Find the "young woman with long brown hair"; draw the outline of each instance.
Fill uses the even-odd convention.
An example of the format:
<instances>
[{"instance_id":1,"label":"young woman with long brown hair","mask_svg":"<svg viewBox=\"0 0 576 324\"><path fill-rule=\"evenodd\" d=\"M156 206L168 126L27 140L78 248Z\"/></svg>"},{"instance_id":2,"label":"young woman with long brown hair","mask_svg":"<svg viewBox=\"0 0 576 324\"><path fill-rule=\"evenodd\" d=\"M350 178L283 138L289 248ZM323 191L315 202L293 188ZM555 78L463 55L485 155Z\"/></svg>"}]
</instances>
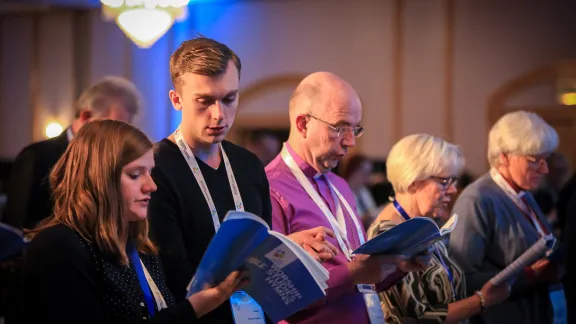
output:
<instances>
[{"instance_id":1,"label":"young woman with long brown hair","mask_svg":"<svg viewBox=\"0 0 576 324\"><path fill-rule=\"evenodd\" d=\"M126 323L147 321L158 323L192 323L224 302L247 281L245 274L237 271L231 274L219 285L194 294L179 304L175 304L173 296L166 286L163 272L157 257L157 249L148 237L147 211L151 193L157 189L150 175L154 162L153 144L140 130L121 121L100 120L85 125L77 134L51 173L50 180L54 195L54 214L29 233L33 239L28 248L24 268L24 315L27 322Z\"/></svg>"}]
</instances>

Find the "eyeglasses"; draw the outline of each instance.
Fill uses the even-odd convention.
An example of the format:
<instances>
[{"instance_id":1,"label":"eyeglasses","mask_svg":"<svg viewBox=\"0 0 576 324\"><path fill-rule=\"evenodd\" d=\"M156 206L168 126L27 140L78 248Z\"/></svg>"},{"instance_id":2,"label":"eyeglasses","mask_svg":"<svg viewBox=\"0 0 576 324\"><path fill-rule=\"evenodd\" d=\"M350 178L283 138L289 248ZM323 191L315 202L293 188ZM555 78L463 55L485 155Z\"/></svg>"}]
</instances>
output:
<instances>
[{"instance_id":1,"label":"eyeglasses","mask_svg":"<svg viewBox=\"0 0 576 324\"><path fill-rule=\"evenodd\" d=\"M432 176L431 179L441 185L443 190L448 190L452 185L457 186L460 179L456 177L442 177Z\"/></svg>"},{"instance_id":2,"label":"eyeglasses","mask_svg":"<svg viewBox=\"0 0 576 324\"><path fill-rule=\"evenodd\" d=\"M525 156L524 156L528 163L533 166L539 166L543 164L544 163L548 163L552 155L541 155L539 156L527 155Z\"/></svg>"},{"instance_id":3,"label":"eyeglasses","mask_svg":"<svg viewBox=\"0 0 576 324\"><path fill-rule=\"evenodd\" d=\"M356 138L360 137L364 132L364 128L361 126L354 126L356 127L348 126L335 126L323 120L309 114L306 115L309 117L315 119L325 124L332 130L336 132L338 137L342 138L343 134L351 134Z\"/></svg>"}]
</instances>

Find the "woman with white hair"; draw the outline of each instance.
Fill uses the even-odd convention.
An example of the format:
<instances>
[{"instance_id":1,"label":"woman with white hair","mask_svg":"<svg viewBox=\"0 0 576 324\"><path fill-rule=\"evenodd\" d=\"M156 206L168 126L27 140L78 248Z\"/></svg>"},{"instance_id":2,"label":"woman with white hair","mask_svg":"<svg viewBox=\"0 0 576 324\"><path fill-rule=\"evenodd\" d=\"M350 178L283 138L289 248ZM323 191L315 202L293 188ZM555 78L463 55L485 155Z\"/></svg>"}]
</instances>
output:
<instances>
[{"instance_id":1,"label":"woman with white hair","mask_svg":"<svg viewBox=\"0 0 576 324\"><path fill-rule=\"evenodd\" d=\"M411 218L421 216L433 218L446 210L452 197L457 191L456 186L465 163L464 157L460 147L428 134L416 134L405 137L395 144L389 153L386 166L388 178L395 192L394 200L384 208L374 223L368 230L368 234L371 238ZM449 258L445 244L438 241L430 251L430 266L422 272L410 273L394 287L380 294L381 303L386 319L386 323L461 323L485 309L506 299L510 293L507 285L495 286L489 283L479 289L467 298L465 278L458 265Z\"/></svg>"},{"instance_id":2,"label":"woman with white hair","mask_svg":"<svg viewBox=\"0 0 576 324\"><path fill-rule=\"evenodd\" d=\"M453 211L459 215L458 223L451 235L449 247L450 255L466 274L468 289L472 291L483 285L492 277L514 261L541 237L551 233L551 227L530 193L540 182L548 172L547 159L558 146L559 139L556 131L534 112L516 111L502 116L493 126L489 133L488 150L488 158L491 168L489 172L467 187L458 198ZM482 314L486 323L543 323L553 323L553 311L549 295L550 285L558 282L560 267L546 260L540 260L522 272L512 286L512 299Z\"/></svg>"}]
</instances>

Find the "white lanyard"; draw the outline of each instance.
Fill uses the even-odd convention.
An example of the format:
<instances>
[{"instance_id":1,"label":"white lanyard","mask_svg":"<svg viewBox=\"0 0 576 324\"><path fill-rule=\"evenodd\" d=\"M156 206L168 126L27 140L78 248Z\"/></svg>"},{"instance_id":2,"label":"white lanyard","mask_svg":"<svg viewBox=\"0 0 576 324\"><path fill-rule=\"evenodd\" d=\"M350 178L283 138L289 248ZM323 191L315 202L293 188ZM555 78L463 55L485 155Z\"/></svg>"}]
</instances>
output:
<instances>
[{"instance_id":1,"label":"white lanyard","mask_svg":"<svg viewBox=\"0 0 576 324\"><path fill-rule=\"evenodd\" d=\"M333 198L337 207L338 223L333 214L319 194L314 188L311 183L298 166L284 144L281 154L282 158L293 174L311 198L322 211L333 229L340 248L350 262L352 259L352 249L346 235L346 226L340 202L343 204L349 215L352 219L358 234L358 236L361 246L365 241L363 231L355 214L346 200L335 186L326 178ZM384 323L384 317L374 285L365 285L361 284L357 286L359 291L363 296L371 324ZM340 220L343 223L339 224Z\"/></svg>"},{"instance_id":2,"label":"white lanyard","mask_svg":"<svg viewBox=\"0 0 576 324\"><path fill-rule=\"evenodd\" d=\"M179 128L174 133L176 143L187 162L203 194L211 212L215 232L218 232L220 225L218 214L207 185L194 155L190 148L184 140ZM250 297L241 291L236 291L230 298L234 321L234 323L239 324L256 323L265 324L264 315L261 307ZM244 211L244 207L240 193L228 157L220 143L219 146L225 166L231 191L233 196L236 211ZM242 299L238 296L246 295L246 297ZM237 300L242 300L241 305Z\"/></svg>"},{"instance_id":3,"label":"white lanyard","mask_svg":"<svg viewBox=\"0 0 576 324\"><path fill-rule=\"evenodd\" d=\"M184 140L179 128L175 131L174 135L176 143L187 162L202 192L209 207L211 214L215 231L216 233L220 226L220 222L216 208L208 188L195 157L189 147ZM240 211L244 211L244 208L241 196L228 158L220 143L219 145L224 163L234 201L236 210Z\"/></svg>"},{"instance_id":4,"label":"white lanyard","mask_svg":"<svg viewBox=\"0 0 576 324\"><path fill-rule=\"evenodd\" d=\"M342 226L337 222L335 217L319 194L314 188L311 183L306 177L302 171L297 165L293 158L285 146L284 147L281 153L282 158L293 174L312 199L325 215L335 233L336 238L341 249L349 261L351 260L352 251L351 246L346 236L341 235L347 233L341 227L346 227L342 210L338 201L342 202L345 208L352 219L356 228L361 245L365 242L362 229L352 209L336 187L327 179L328 184L332 192L337 196L333 197L338 207L338 213L342 213L341 219L343 223Z\"/></svg>"},{"instance_id":5,"label":"white lanyard","mask_svg":"<svg viewBox=\"0 0 576 324\"><path fill-rule=\"evenodd\" d=\"M71 127L70 127L66 130L66 134L67 136L68 142L71 142L74 136L73 132L72 131Z\"/></svg>"},{"instance_id":6,"label":"white lanyard","mask_svg":"<svg viewBox=\"0 0 576 324\"><path fill-rule=\"evenodd\" d=\"M526 194L524 191L518 194L509 184L496 169L492 168L490 171L490 175L495 183L498 185L522 212L529 216L530 219L540 236L545 236L546 234L540 225L536 217L538 217L532 209L522 198Z\"/></svg>"},{"instance_id":7,"label":"white lanyard","mask_svg":"<svg viewBox=\"0 0 576 324\"><path fill-rule=\"evenodd\" d=\"M147 280L151 291L154 297L155 301L157 305L157 309L160 310L167 308L167 305L160 291L150 275L144 264L140 258L140 262L142 267L144 271L145 276Z\"/></svg>"}]
</instances>

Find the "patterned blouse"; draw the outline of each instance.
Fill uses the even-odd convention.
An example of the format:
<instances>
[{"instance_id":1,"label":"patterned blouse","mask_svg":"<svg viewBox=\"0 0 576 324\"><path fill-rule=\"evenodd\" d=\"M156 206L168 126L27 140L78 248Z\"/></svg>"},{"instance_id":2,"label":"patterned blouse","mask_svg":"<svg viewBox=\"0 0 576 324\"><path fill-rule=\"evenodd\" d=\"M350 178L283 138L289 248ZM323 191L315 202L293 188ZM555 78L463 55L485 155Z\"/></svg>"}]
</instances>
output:
<instances>
[{"instance_id":1,"label":"patterned blouse","mask_svg":"<svg viewBox=\"0 0 576 324\"><path fill-rule=\"evenodd\" d=\"M440 253L443 260L452 273L453 277L454 290L459 300L465 297L466 288L463 273L459 268L448 256L447 247L441 242L437 242L435 246L430 265L425 271L409 273L403 280L393 287L379 294L382 309L385 315L385 322L397 324L404 323L445 323L448 311L448 304L454 301L452 285L448 276L437 253ZM386 220L371 225L367 232L370 239L388 230L398 224L392 221ZM468 323L467 320L461 323Z\"/></svg>"}]
</instances>

